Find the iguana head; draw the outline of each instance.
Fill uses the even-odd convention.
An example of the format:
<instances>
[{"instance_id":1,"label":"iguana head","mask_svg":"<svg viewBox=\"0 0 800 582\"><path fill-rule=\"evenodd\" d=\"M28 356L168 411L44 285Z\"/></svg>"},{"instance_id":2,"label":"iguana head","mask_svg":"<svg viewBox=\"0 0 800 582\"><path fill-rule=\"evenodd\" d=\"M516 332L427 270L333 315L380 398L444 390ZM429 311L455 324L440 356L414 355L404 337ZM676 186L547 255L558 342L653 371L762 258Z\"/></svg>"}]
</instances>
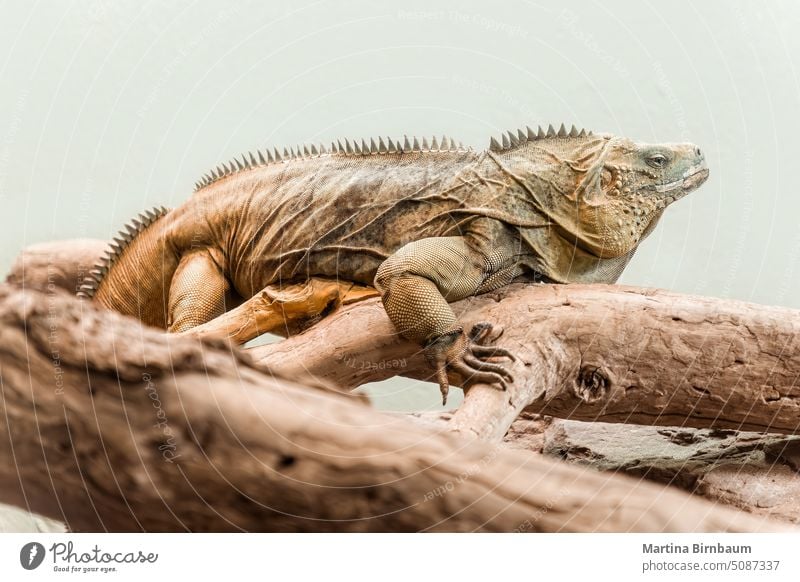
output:
<instances>
[{"instance_id":1,"label":"iguana head","mask_svg":"<svg viewBox=\"0 0 800 582\"><path fill-rule=\"evenodd\" d=\"M597 135L575 130L568 132L563 127L559 133L554 131L523 141L516 135L517 146L506 149L500 146L497 158L527 187L526 195L539 212L548 217L561 237L600 258L618 257L629 253L650 232L666 206L699 187L708 178L709 172L702 151L694 144L648 144L606 134Z\"/></svg>"}]
</instances>

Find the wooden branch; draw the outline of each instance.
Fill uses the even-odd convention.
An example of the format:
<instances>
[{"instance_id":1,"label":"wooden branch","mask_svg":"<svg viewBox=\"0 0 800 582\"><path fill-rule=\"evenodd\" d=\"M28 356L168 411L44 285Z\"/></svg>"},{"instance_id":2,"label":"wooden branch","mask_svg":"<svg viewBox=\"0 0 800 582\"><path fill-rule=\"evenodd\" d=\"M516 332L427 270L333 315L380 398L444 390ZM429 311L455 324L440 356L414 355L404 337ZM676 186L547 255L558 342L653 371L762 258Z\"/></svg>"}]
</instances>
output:
<instances>
[{"instance_id":1,"label":"wooden branch","mask_svg":"<svg viewBox=\"0 0 800 582\"><path fill-rule=\"evenodd\" d=\"M451 423L451 429L499 441L520 412L525 409L570 419L705 428L721 428L793 434L800 424L800 386L796 386L800 362L798 351L800 316L796 310L619 286L589 286L515 285L453 305L466 325L485 319L506 327L501 343L521 356L513 368L518 380L507 394L486 386L473 387ZM253 356L290 377L309 373L349 388L400 374L425 379L431 375L417 348L397 335L376 298L341 307L343 293L330 294L328 282L320 282L324 300L313 293L302 299L321 313L333 312L324 321L287 341L253 349ZM69 243L57 243L58 252L65 253Z\"/></svg>"},{"instance_id":2,"label":"wooden branch","mask_svg":"<svg viewBox=\"0 0 800 582\"><path fill-rule=\"evenodd\" d=\"M0 290L0 368L3 412L0 416L0 499L66 522L75 530L147 531L206 530L354 531L375 530L618 531L746 531L782 529L777 523L706 503L683 493L632 479L586 470L434 431L374 411L357 400L321 387L308 387L263 372L224 342L166 335L66 296L24 292L4 286Z\"/></svg>"},{"instance_id":3,"label":"wooden branch","mask_svg":"<svg viewBox=\"0 0 800 582\"><path fill-rule=\"evenodd\" d=\"M80 284L108 246L106 242L95 239L72 239L74 240L38 243L25 248L15 260L7 277L8 282L22 287L51 292L62 291L75 294Z\"/></svg>"},{"instance_id":4,"label":"wooden branch","mask_svg":"<svg viewBox=\"0 0 800 582\"><path fill-rule=\"evenodd\" d=\"M677 487L710 500L739 508L749 512L795 523L800 521L800 437L728 430L643 426L567 420L525 412L511 425L504 439L507 446L532 452L603 471L626 474ZM452 412L414 412L409 417L432 428L445 429L452 418Z\"/></svg>"},{"instance_id":5,"label":"wooden branch","mask_svg":"<svg viewBox=\"0 0 800 582\"><path fill-rule=\"evenodd\" d=\"M498 343L516 352L521 360L512 367L517 379L508 394L483 385L471 388L453 420L454 426L488 439L499 440L522 410L581 420L705 428L722 428L793 434L800 424L800 350L800 315L796 310L620 286L586 285L516 285L455 304L465 326L484 320L503 325L506 331ZM287 341L254 349L254 356L289 374L303 370L349 387L399 374L420 378L429 374L417 348L397 336L376 299L338 310L321 324Z\"/></svg>"},{"instance_id":6,"label":"wooden branch","mask_svg":"<svg viewBox=\"0 0 800 582\"><path fill-rule=\"evenodd\" d=\"M545 430L542 450L544 454L600 470L618 472L676 486L688 491L750 512L796 523L800 521L800 476L798 472L797 456L800 449L800 437L720 430L656 427L584 422L555 419Z\"/></svg>"}]
</instances>

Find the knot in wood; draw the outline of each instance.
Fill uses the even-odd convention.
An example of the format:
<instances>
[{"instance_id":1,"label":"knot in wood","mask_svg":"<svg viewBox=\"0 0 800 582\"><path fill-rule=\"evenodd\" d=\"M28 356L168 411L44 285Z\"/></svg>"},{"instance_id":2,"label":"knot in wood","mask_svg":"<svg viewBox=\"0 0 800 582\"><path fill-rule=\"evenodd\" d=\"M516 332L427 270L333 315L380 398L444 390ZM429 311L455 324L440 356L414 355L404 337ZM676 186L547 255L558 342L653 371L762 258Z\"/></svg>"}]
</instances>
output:
<instances>
[{"instance_id":1,"label":"knot in wood","mask_svg":"<svg viewBox=\"0 0 800 582\"><path fill-rule=\"evenodd\" d=\"M606 373L598 367L593 365L583 365L579 371L575 389L576 395L585 402L590 404L598 401L604 399L610 386L611 382Z\"/></svg>"}]
</instances>

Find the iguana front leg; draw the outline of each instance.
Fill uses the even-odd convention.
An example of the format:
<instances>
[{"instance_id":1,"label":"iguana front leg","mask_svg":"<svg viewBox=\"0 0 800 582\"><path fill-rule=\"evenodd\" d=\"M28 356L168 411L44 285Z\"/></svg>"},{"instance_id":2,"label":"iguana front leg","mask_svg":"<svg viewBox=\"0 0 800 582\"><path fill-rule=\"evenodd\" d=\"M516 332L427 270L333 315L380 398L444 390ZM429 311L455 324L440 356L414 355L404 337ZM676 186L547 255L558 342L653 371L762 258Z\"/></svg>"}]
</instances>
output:
<instances>
[{"instance_id":1,"label":"iguana front leg","mask_svg":"<svg viewBox=\"0 0 800 582\"><path fill-rule=\"evenodd\" d=\"M429 238L407 244L383 262L376 273L375 284L380 293L389 318L403 336L422 345L426 357L435 370L445 405L449 388L447 369L459 372L469 382L498 383L504 390L513 379L506 366L485 360L490 357L503 356L513 359L513 355L505 349L486 345L492 330L491 323L478 323L468 335L458 324L449 303L507 284L518 273L518 269L512 262L512 254L501 249L488 250L485 237L466 236Z\"/></svg>"}]
</instances>

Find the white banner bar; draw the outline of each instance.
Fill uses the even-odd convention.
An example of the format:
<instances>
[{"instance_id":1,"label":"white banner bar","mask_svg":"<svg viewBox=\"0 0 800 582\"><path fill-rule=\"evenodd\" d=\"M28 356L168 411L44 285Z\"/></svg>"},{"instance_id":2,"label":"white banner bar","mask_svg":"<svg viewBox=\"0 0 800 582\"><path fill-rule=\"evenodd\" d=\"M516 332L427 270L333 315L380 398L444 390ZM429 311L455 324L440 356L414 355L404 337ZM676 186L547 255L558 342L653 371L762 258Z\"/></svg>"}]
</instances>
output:
<instances>
[{"instance_id":1,"label":"white banner bar","mask_svg":"<svg viewBox=\"0 0 800 582\"><path fill-rule=\"evenodd\" d=\"M799 534L669 534L177 534L1 534L0 539L0 580L92 579L122 581L161 580L177 576L196 576L201 580L263 579L268 580L322 580L326 582L391 581L414 582L436 578L497 581L520 575L538 580L550 574L571 581L582 575L587 580L657 580L662 581L749 580L800 581Z\"/></svg>"}]
</instances>

